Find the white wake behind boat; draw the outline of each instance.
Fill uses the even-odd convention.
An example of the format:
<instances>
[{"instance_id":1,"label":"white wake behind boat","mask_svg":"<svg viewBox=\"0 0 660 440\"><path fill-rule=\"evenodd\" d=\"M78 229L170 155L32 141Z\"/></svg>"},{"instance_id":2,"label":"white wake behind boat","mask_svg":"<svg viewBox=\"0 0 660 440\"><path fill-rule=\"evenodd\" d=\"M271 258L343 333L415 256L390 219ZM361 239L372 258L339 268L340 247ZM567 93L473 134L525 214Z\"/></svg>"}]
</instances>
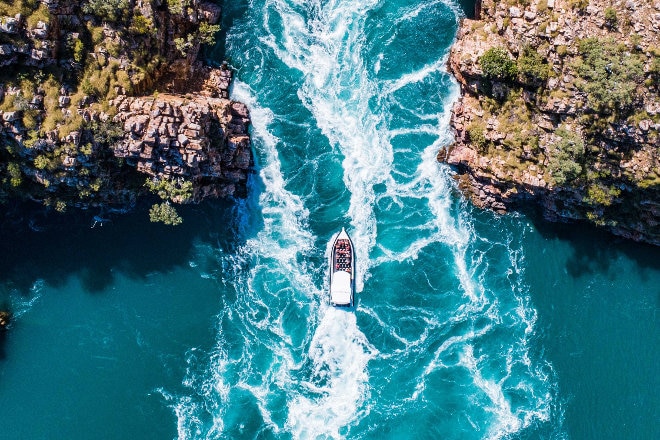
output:
<instances>
[{"instance_id":1,"label":"white wake behind boat","mask_svg":"<svg viewBox=\"0 0 660 440\"><path fill-rule=\"evenodd\" d=\"M336 235L332 244L329 261L330 303L336 307L350 307L354 306L355 283L355 252L353 244L350 238L343 227L342 231Z\"/></svg>"}]
</instances>

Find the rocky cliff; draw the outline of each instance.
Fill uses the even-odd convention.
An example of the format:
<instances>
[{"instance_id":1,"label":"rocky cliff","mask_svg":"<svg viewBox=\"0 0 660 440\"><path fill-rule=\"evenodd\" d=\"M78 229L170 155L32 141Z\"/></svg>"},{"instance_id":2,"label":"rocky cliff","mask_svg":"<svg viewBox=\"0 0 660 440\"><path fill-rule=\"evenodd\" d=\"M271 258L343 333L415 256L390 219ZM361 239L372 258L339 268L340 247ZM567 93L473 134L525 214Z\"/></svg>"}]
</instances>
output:
<instances>
[{"instance_id":1,"label":"rocky cliff","mask_svg":"<svg viewBox=\"0 0 660 440\"><path fill-rule=\"evenodd\" d=\"M118 109L113 121L122 122L125 135L113 147L115 157L124 158L136 166L137 170L157 180L181 180L193 182L190 200L199 201L206 197L245 196L246 170L250 169L252 160L247 126L249 122L248 111L244 104L236 102L228 104L226 99L201 95L187 97L171 94L160 94L156 97L133 97L119 96L110 103ZM183 202L184 200L174 197L173 202Z\"/></svg>"},{"instance_id":2,"label":"rocky cliff","mask_svg":"<svg viewBox=\"0 0 660 440\"><path fill-rule=\"evenodd\" d=\"M0 0L0 129L0 200L18 196L36 200L62 211L72 206L85 208L115 205L124 207L149 190L158 194L168 203L198 202L206 197L244 196L252 161L248 130L249 116L245 106L227 99L232 71L224 64L221 69L208 67L197 61L201 46L213 42L221 12L216 4L198 0Z\"/></svg>"},{"instance_id":3,"label":"rocky cliff","mask_svg":"<svg viewBox=\"0 0 660 440\"><path fill-rule=\"evenodd\" d=\"M541 208L545 217L554 221L586 221L625 237L658 245L660 241L660 2L645 0L483 0L477 20L463 20L449 58L449 67L460 83L463 95L453 108L451 123L456 135L455 144L439 152L438 159L455 167L459 174L460 186L476 205L501 211L532 204Z\"/></svg>"}]
</instances>

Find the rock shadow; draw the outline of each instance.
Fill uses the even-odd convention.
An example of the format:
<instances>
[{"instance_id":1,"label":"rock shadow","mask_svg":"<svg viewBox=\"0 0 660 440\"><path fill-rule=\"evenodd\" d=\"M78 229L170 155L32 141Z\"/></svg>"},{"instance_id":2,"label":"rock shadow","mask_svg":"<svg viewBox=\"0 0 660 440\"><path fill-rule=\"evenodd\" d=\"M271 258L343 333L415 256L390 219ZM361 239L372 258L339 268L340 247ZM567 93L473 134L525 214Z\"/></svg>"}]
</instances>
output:
<instances>
[{"instance_id":1,"label":"rock shadow","mask_svg":"<svg viewBox=\"0 0 660 440\"><path fill-rule=\"evenodd\" d=\"M660 248L646 243L638 243L612 234L583 222L561 223L555 223L547 221L537 212L525 212L526 217L534 224L537 231L546 239L557 239L567 242L571 245L573 252L566 265L567 272L574 278L596 273L611 273L612 263L616 262L616 254L622 254L636 263L640 269L640 276L644 277L645 269L660 271Z\"/></svg>"},{"instance_id":2,"label":"rock shadow","mask_svg":"<svg viewBox=\"0 0 660 440\"><path fill-rule=\"evenodd\" d=\"M220 29L216 35L216 43L212 46L202 46L202 56L207 64L217 67L220 67L223 61L227 61L232 68L240 68L240 66L235 66L231 58L227 59L226 43L228 30L232 29L235 20L239 19L245 15L249 8L248 2L229 2L221 1L222 13L220 25ZM250 45L244 42L244 48Z\"/></svg>"},{"instance_id":3,"label":"rock shadow","mask_svg":"<svg viewBox=\"0 0 660 440\"><path fill-rule=\"evenodd\" d=\"M93 227L94 212L75 210L66 214L46 213L42 207L28 204L14 205L13 213L21 216L0 223L0 280L4 286L27 296L37 280L42 280L50 286L62 286L72 274L80 279L86 291L93 294L103 292L112 282L117 273L140 279L145 278L149 273L170 271L178 266L187 265L195 245L206 243L225 252L234 252L250 235L242 223L251 215L239 211L246 208L243 200L206 201L200 205L176 206L184 220L182 224L174 227L150 222L148 212L150 203L144 202L128 213L103 216L108 220Z\"/></svg>"}]
</instances>

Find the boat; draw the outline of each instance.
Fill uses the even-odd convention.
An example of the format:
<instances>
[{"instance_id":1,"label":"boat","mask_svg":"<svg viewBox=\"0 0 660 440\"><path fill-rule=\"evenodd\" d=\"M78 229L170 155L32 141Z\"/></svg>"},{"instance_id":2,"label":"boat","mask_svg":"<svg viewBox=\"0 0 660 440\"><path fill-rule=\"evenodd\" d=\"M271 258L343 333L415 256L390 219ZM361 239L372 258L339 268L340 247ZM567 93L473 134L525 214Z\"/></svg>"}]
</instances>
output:
<instances>
[{"instance_id":1,"label":"boat","mask_svg":"<svg viewBox=\"0 0 660 440\"><path fill-rule=\"evenodd\" d=\"M355 250L352 241L343 227L341 232L336 235L332 244L329 261L329 276L330 304L336 307L354 307L355 283Z\"/></svg>"}]
</instances>

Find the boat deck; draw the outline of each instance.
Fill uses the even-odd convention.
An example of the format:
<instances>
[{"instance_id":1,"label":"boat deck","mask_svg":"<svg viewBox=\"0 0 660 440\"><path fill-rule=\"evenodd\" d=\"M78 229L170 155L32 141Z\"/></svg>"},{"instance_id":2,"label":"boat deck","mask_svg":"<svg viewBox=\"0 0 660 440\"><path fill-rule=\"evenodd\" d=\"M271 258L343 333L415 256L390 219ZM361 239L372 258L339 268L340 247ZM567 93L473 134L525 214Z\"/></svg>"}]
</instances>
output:
<instances>
[{"instance_id":1,"label":"boat deck","mask_svg":"<svg viewBox=\"0 0 660 440\"><path fill-rule=\"evenodd\" d=\"M352 263L352 251L350 241L347 239L338 239L335 244L335 248L333 266L335 272L339 271L343 271L351 273Z\"/></svg>"}]
</instances>

